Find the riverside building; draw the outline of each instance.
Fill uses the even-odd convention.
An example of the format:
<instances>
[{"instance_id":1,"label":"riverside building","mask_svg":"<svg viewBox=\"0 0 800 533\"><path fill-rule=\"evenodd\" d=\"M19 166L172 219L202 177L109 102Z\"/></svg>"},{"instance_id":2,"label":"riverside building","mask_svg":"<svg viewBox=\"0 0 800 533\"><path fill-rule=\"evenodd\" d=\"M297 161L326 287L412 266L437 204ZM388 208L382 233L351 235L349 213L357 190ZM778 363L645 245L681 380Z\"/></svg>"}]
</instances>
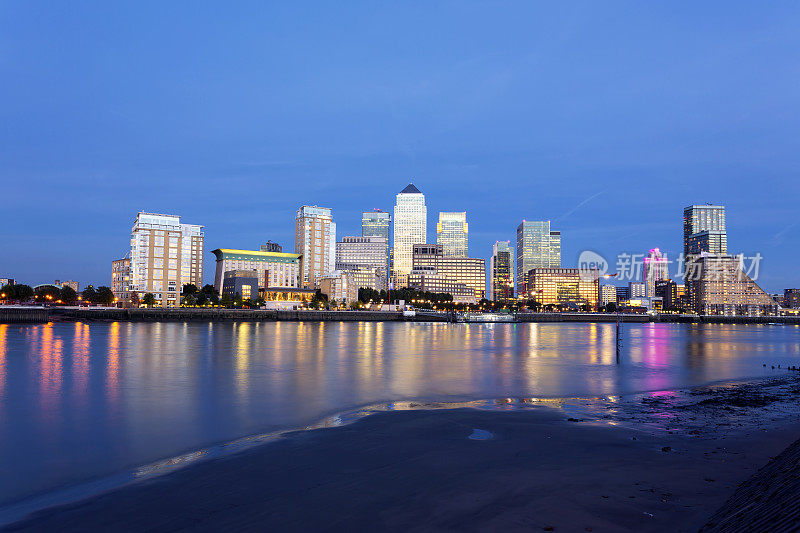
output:
<instances>
[{"instance_id":1,"label":"riverside building","mask_svg":"<svg viewBox=\"0 0 800 533\"><path fill-rule=\"evenodd\" d=\"M387 271L386 240L381 236L345 236L341 242L336 242L336 270L358 270L371 271L373 278L369 285L363 286L380 290L386 290ZM381 286L375 287L374 277L377 273L384 281Z\"/></svg>"},{"instance_id":2,"label":"riverside building","mask_svg":"<svg viewBox=\"0 0 800 533\"><path fill-rule=\"evenodd\" d=\"M184 284L193 284L201 288L203 279L203 267L202 260L204 240L203 225L182 224L179 216L139 212L131 231L130 264L130 291L135 292L140 300L147 293L153 293L158 306L173 307L179 305L181 289Z\"/></svg>"},{"instance_id":3,"label":"riverside building","mask_svg":"<svg viewBox=\"0 0 800 533\"><path fill-rule=\"evenodd\" d=\"M687 278L691 275L691 283L687 283L687 289L694 312L701 315L734 315L753 316L776 315L779 305L744 272L741 262L741 258L728 255L717 255L703 254L694 260L693 272L687 274Z\"/></svg>"},{"instance_id":4,"label":"riverside building","mask_svg":"<svg viewBox=\"0 0 800 533\"><path fill-rule=\"evenodd\" d=\"M281 288L301 288L300 277L301 256L297 254L233 249L217 249L212 251L216 258L215 288L221 297L223 292L224 273L230 271L254 271L258 280L258 289Z\"/></svg>"},{"instance_id":5,"label":"riverside building","mask_svg":"<svg viewBox=\"0 0 800 533\"><path fill-rule=\"evenodd\" d=\"M547 305L562 306L586 306L591 310L595 310L598 302L599 288L599 270L595 269L563 268L537 268L529 270L528 283L529 290L528 297L543 306Z\"/></svg>"},{"instance_id":6,"label":"riverside building","mask_svg":"<svg viewBox=\"0 0 800 533\"><path fill-rule=\"evenodd\" d=\"M553 268L561 266L561 231L551 231L550 221L531 221L523 220L517 228L516 273L517 295L528 295L527 281L529 271L534 268Z\"/></svg>"},{"instance_id":7,"label":"riverside building","mask_svg":"<svg viewBox=\"0 0 800 533\"><path fill-rule=\"evenodd\" d=\"M444 257L441 245L427 244L418 244L413 247L412 260L413 270L419 270L432 269L436 271L436 275L446 278L453 282L462 283L473 290L476 300L481 300L485 297L486 277L486 267L484 259L474 258Z\"/></svg>"},{"instance_id":8,"label":"riverside building","mask_svg":"<svg viewBox=\"0 0 800 533\"><path fill-rule=\"evenodd\" d=\"M510 241L496 241L492 249L492 256L490 260L489 289L490 290L488 299L498 302L504 302L512 300L514 295L513 254L513 249L510 245Z\"/></svg>"},{"instance_id":9,"label":"riverside building","mask_svg":"<svg viewBox=\"0 0 800 533\"><path fill-rule=\"evenodd\" d=\"M451 294L453 303L465 303L472 304L477 303L474 289L461 282L454 281L446 276L439 274L435 267L420 267L411 271L409 275L409 287L422 292L439 293Z\"/></svg>"},{"instance_id":10,"label":"riverside building","mask_svg":"<svg viewBox=\"0 0 800 533\"><path fill-rule=\"evenodd\" d=\"M332 209L318 206L303 206L296 212L295 241L295 253L302 255L301 272L301 287L313 289L317 288L317 279L335 271L335 259L336 225L332 219Z\"/></svg>"},{"instance_id":11,"label":"riverside building","mask_svg":"<svg viewBox=\"0 0 800 533\"><path fill-rule=\"evenodd\" d=\"M128 307L132 304L131 299L131 292L130 288L131 276L131 263L130 258L124 258L112 261L112 279L111 288L117 303L124 307Z\"/></svg>"},{"instance_id":12,"label":"riverside building","mask_svg":"<svg viewBox=\"0 0 800 533\"><path fill-rule=\"evenodd\" d=\"M392 255L393 265L392 276L398 286L407 286L408 277L413 267L413 259L414 245L426 243L427 209L424 196L419 189L411 183L400 192L396 196L396 204L394 208L394 239Z\"/></svg>"}]
</instances>

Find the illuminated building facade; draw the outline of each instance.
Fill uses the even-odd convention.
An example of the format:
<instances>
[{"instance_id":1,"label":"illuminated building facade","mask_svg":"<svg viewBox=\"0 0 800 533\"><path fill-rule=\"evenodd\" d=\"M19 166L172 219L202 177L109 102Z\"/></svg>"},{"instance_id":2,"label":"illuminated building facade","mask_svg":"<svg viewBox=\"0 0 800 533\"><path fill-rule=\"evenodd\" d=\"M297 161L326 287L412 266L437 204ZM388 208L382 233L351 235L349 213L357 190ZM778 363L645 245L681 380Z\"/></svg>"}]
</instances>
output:
<instances>
[{"instance_id":1,"label":"illuminated building facade","mask_svg":"<svg viewBox=\"0 0 800 533\"><path fill-rule=\"evenodd\" d=\"M695 258L693 271L687 274L687 280L691 275L691 283L687 285L694 312L701 315L734 315L751 316L774 315L778 313L778 306L771 296L758 286L744 271L739 257L727 255L704 255Z\"/></svg>"},{"instance_id":2,"label":"illuminated building facade","mask_svg":"<svg viewBox=\"0 0 800 533\"><path fill-rule=\"evenodd\" d=\"M727 254L726 220L725 207L716 205L692 205L684 208L683 220L684 236L684 257L688 259L690 255L698 255L704 252L712 254Z\"/></svg>"},{"instance_id":3,"label":"illuminated building facade","mask_svg":"<svg viewBox=\"0 0 800 533\"><path fill-rule=\"evenodd\" d=\"M224 272L242 270L255 271L258 282L258 288L262 289L274 287L291 288L296 288L300 286L300 274L301 256L297 254L231 249L217 249L212 251L216 258L215 289L222 295L224 276Z\"/></svg>"},{"instance_id":4,"label":"illuminated building facade","mask_svg":"<svg viewBox=\"0 0 800 533\"><path fill-rule=\"evenodd\" d=\"M112 261L112 277L111 288L118 305L125 307L131 306L131 293L130 289L131 273L131 262L129 258L124 258Z\"/></svg>"},{"instance_id":5,"label":"illuminated building facade","mask_svg":"<svg viewBox=\"0 0 800 533\"><path fill-rule=\"evenodd\" d=\"M425 243L427 239L426 235L427 221L427 209L424 196L419 189L412 184L409 185L396 195L396 204L394 208L394 239L392 252L393 268L392 275L398 286L407 286L407 278L413 267L413 245Z\"/></svg>"},{"instance_id":6,"label":"illuminated building facade","mask_svg":"<svg viewBox=\"0 0 800 533\"><path fill-rule=\"evenodd\" d=\"M613 285L609 284L605 284L600 287L600 305L606 305L609 303L617 303L617 287Z\"/></svg>"},{"instance_id":7,"label":"illuminated building facade","mask_svg":"<svg viewBox=\"0 0 800 533\"><path fill-rule=\"evenodd\" d=\"M473 290L476 300L484 299L486 284L486 267L484 259L474 258L444 257L441 246L432 244L416 244L412 250L412 260L413 270L434 269L438 275L457 283L462 283Z\"/></svg>"},{"instance_id":8,"label":"illuminated building facade","mask_svg":"<svg viewBox=\"0 0 800 533\"><path fill-rule=\"evenodd\" d=\"M678 297L678 285L673 281L668 279L664 280L656 281L654 295L656 298L660 298L663 304L663 309L670 310L677 310L682 308L682 304Z\"/></svg>"},{"instance_id":9,"label":"illuminated building facade","mask_svg":"<svg viewBox=\"0 0 800 533\"><path fill-rule=\"evenodd\" d=\"M389 266L390 246L391 217L390 213L375 209L374 211L362 212L362 237L380 237L385 239L385 250L384 269L388 278L390 271Z\"/></svg>"},{"instance_id":10,"label":"illuminated building facade","mask_svg":"<svg viewBox=\"0 0 800 533\"><path fill-rule=\"evenodd\" d=\"M358 300L358 286L353 272L337 270L319 279L319 288L322 293L326 295L331 303L335 302L338 303L343 302L348 305Z\"/></svg>"},{"instance_id":11,"label":"illuminated building facade","mask_svg":"<svg viewBox=\"0 0 800 533\"><path fill-rule=\"evenodd\" d=\"M454 303L467 303L472 304L477 302L474 289L461 282L454 281L446 276L439 274L435 268L431 267L423 267L413 270L409 275L409 287L422 292L439 293L451 294Z\"/></svg>"},{"instance_id":12,"label":"illuminated building facade","mask_svg":"<svg viewBox=\"0 0 800 533\"><path fill-rule=\"evenodd\" d=\"M527 297L542 305L565 306L569 304L584 305L592 309L596 309L598 303L599 289L599 270L595 269L563 268L536 268L530 270L528 276L528 285L529 290Z\"/></svg>"},{"instance_id":13,"label":"illuminated building facade","mask_svg":"<svg viewBox=\"0 0 800 533\"><path fill-rule=\"evenodd\" d=\"M629 282L628 287L628 299L639 299L646 298L646 286L644 282Z\"/></svg>"},{"instance_id":14,"label":"illuminated building facade","mask_svg":"<svg viewBox=\"0 0 800 533\"><path fill-rule=\"evenodd\" d=\"M332 217L332 210L328 208L315 206L303 206L296 212L295 241L295 253L302 255L300 280L303 288L317 288L317 279L334 271L335 270L336 226Z\"/></svg>"},{"instance_id":15,"label":"illuminated building facade","mask_svg":"<svg viewBox=\"0 0 800 533\"><path fill-rule=\"evenodd\" d=\"M643 274L642 278L645 284L645 298L652 298L656 296L655 291L655 287L657 282L669 279L669 273L668 269L669 265L666 255L662 254L659 248L655 248L650 250L648 255L643 260Z\"/></svg>"},{"instance_id":16,"label":"illuminated building facade","mask_svg":"<svg viewBox=\"0 0 800 533\"><path fill-rule=\"evenodd\" d=\"M259 280L256 271L252 270L233 270L224 272L222 291L222 296L233 300L238 296L244 301L251 300L253 301L259 298Z\"/></svg>"},{"instance_id":17,"label":"illuminated building facade","mask_svg":"<svg viewBox=\"0 0 800 533\"><path fill-rule=\"evenodd\" d=\"M800 289L785 289L783 297L783 307L791 309L796 309L800 308Z\"/></svg>"},{"instance_id":18,"label":"illuminated building facade","mask_svg":"<svg viewBox=\"0 0 800 533\"><path fill-rule=\"evenodd\" d=\"M368 284L362 287L367 288L373 288L377 290L386 290L387 271L386 240L381 236L348 236L342 238L341 242L336 242L336 270L354 270L366 272L371 272L371 279ZM383 280L380 286L375 286L375 278L376 274ZM357 282L363 281L367 278L358 278Z\"/></svg>"},{"instance_id":19,"label":"illuminated building facade","mask_svg":"<svg viewBox=\"0 0 800 533\"><path fill-rule=\"evenodd\" d=\"M489 289L489 299L498 302L505 302L513 299L514 295L513 254L515 253L510 245L510 241L497 241L493 246L490 262Z\"/></svg>"},{"instance_id":20,"label":"illuminated building facade","mask_svg":"<svg viewBox=\"0 0 800 533\"><path fill-rule=\"evenodd\" d=\"M466 219L466 212L440 212L437 227L437 244L442 245L442 252L445 257L467 257L468 253L468 225Z\"/></svg>"},{"instance_id":21,"label":"illuminated building facade","mask_svg":"<svg viewBox=\"0 0 800 533\"><path fill-rule=\"evenodd\" d=\"M550 221L530 221L524 220L517 228L516 273L517 295L523 295L528 294L527 284L528 272L534 268L553 268L561 266L561 231L551 231Z\"/></svg>"},{"instance_id":22,"label":"illuminated building facade","mask_svg":"<svg viewBox=\"0 0 800 533\"><path fill-rule=\"evenodd\" d=\"M203 278L203 265L202 261L204 241L203 226L186 224L181 224L179 216L139 212L132 228L130 255L130 291L136 291L140 300L147 293L153 293L158 306L173 307L179 305L181 292L183 284L192 284L202 288Z\"/></svg>"}]
</instances>

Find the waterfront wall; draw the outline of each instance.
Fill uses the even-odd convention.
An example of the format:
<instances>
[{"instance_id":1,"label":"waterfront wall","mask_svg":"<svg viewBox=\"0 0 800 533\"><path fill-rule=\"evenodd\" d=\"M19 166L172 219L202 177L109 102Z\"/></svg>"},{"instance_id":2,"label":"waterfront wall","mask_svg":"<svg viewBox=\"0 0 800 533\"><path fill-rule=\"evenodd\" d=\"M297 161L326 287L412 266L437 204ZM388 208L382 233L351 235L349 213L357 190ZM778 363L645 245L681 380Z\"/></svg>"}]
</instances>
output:
<instances>
[{"instance_id":1,"label":"waterfront wall","mask_svg":"<svg viewBox=\"0 0 800 533\"><path fill-rule=\"evenodd\" d=\"M49 309L44 307L2 306L0 309L0 324L17 323L42 323L49 321Z\"/></svg>"},{"instance_id":2,"label":"waterfront wall","mask_svg":"<svg viewBox=\"0 0 800 533\"><path fill-rule=\"evenodd\" d=\"M97 308L6 308L0 307L0 322L46 322L49 316L56 320L164 321L205 321L228 320L277 321L404 321L427 322L453 322L456 317L452 313L419 311L415 317L405 317L402 313L393 311L325 311L303 310L261 310L206 308L135 309ZM765 324L781 324L800 325L800 317L774 317L672 315L622 314L623 323L643 323L652 322L675 323ZM614 313L516 313L514 322L522 323L533 322L616 322L619 316ZM17 315L5 317L1 313L6 309L17 309Z\"/></svg>"},{"instance_id":3,"label":"waterfront wall","mask_svg":"<svg viewBox=\"0 0 800 533\"><path fill-rule=\"evenodd\" d=\"M397 321L410 320L399 312L387 311L325 311L303 310L222 309L218 308L208 309L182 308L169 309L159 308L143 309L85 308L53 308L53 317L70 320L108 320L131 321L184 321L191 320L208 321L213 320L292 321ZM442 315L432 316L414 317L412 320L425 321L445 321L446 317Z\"/></svg>"}]
</instances>

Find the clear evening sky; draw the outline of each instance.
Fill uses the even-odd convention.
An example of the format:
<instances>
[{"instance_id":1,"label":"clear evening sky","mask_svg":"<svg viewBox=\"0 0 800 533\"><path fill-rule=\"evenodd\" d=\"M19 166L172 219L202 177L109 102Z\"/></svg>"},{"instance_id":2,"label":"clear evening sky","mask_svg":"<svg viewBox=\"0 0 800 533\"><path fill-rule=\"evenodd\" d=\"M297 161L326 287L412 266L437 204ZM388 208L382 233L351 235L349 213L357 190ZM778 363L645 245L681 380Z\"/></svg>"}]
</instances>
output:
<instances>
[{"instance_id":1,"label":"clear evening sky","mask_svg":"<svg viewBox=\"0 0 800 533\"><path fill-rule=\"evenodd\" d=\"M293 250L295 209L304 203L333 207L339 236L360 234L360 212L376 207L391 211L395 195L411 180L427 195L429 240L434 239L437 211L468 211L471 256L489 257L494 240L513 240L519 221L550 219L563 234L563 265L575 267L580 251L644 253L657 245L674 257L682 248L682 208L688 204L712 202L727 205L729 251L764 254L760 282L770 292L800 285L797 262L800 240L797 207L800 196L800 4L793 2L350 2L65 2L5 1L0 4L0 170L4 202L0 211L0 275L31 284L63 279L110 286L110 261L126 254L132 220L138 210L179 214L185 222L206 225L206 282L213 282L213 248L256 248L269 238Z\"/></svg>"}]
</instances>

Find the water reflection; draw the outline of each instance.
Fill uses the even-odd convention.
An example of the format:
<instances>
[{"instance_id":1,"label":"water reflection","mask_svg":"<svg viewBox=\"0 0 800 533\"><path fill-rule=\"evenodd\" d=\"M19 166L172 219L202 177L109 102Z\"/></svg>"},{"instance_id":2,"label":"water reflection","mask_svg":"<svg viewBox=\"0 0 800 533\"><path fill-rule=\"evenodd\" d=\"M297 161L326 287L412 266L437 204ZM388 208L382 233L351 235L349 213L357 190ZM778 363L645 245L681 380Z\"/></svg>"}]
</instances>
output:
<instances>
[{"instance_id":1,"label":"water reflection","mask_svg":"<svg viewBox=\"0 0 800 533\"><path fill-rule=\"evenodd\" d=\"M5 383L6 379L6 368L7 346L7 333L8 325L4 324L0 324L0 398L2 398L4 394ZM0 416L2 416L2 412L0 412Z\"/></svg>"},{"instance_id":2,"label":"water reflection","mask_svg":"<svg viewBox=\"0 0 800 533\"><path fill-rule=\"evenodd\" d=\"M528 398L604 396L674 388L765 374L762 363L800 365L798 327L775 328L734 325L625 324L624 349L617 364L615 324L546 323L506 324L315 323L116 323L68 323L15 327L0 325L0 473L0 502L78 479L107 474L131 465L142 465L248 435L302 426L330 415L381 402L428 401L467 401L489 398Z\"/></svg>"}]
</instances>

